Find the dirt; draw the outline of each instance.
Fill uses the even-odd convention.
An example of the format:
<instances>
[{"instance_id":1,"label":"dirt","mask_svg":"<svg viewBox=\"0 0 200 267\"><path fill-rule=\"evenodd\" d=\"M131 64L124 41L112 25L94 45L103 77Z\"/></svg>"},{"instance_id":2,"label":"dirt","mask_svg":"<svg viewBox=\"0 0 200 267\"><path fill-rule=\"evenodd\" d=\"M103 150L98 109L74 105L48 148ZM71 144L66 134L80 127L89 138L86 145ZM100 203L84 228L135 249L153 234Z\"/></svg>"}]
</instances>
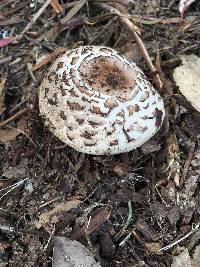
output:
<instances>
[{"instance_id":1,"label":"dirt","mask_svg":"<svg viewBox=\"0 0 200 267\"><path fill-rule=\"evenodd\" d=\"M105 267L138 266L171 266L174 256L178 255L177 248L187 248L191 255L200 240L199 228L199 205L200 145L199 141L200 131L199 123L200 115L181 94L173 80L173 69L180 64L179 54L195 54L200 57L200 4L197 0L189 7L181 21L178 9L178 1L106 1L122 12L131 14L131 20L141 31L141 38L153 63L157 68L157 74L151 71L140 50L133 34L117 16L100 7L96 1L89 1L79 9L77 5L72 17L68 12L74 5L72 1L60 1L57 12L55 6L49 5L38 19L24 35L1 48L0 67L1 78L5 79L3 101L0 117L1 123L14 116L12 120L0 127L0 173L0 266L52 266L54 236L63 236L80 242L92 251L96 259ZM109 46L118 50L137 63L165 100L166 118L160 131L147 143L142 147L129 153L112 156L95 156L79 153L61 142L52 135L45 126L43 119L39 113L37 92L39 85L52 62L66 49L88 44ZM14 0L2 0L0 7L0 39L10 36L18 37L45 1ZM158 72L164 85L161 90L155 81ZM20 122L21 127L17 135L15 129ZM1 135L9 135L9 140L1 139ZM39 59L45 59L38 68Z\"/></svg>"}]
</instances>

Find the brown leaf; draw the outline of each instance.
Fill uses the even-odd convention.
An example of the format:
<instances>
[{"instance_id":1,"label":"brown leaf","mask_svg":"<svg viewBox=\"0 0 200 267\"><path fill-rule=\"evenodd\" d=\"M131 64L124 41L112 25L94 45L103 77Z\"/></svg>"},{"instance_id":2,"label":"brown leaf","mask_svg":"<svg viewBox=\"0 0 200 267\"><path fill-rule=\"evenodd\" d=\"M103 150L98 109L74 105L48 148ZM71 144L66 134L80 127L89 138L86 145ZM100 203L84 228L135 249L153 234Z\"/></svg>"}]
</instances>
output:
<instances>
[{"instance_id":1,"label":"brown leaf","mask_svg":"<svg viewBox=\"0 0 200 267\"><path fill-rule=\"evenodd\" d=\"M56 204L56 206L52 209L48 211L43 213L39 216L39 220L37 221L35 221L35 225L37 228L41 228L43 225L50 224L54 223L54 224L58 222L59 218L59 214L64 211L66 212L67 211L72 210L70 209L75 208L82 202L78 199L73 199L62 203Z\"/></svg>"},{"instance_id":2,"label":"brown leaf","mask_svg":"<svg viewBox=\"0 0 200 267\"><path fill-rule=\"evenodd\" d=\"M177 205L173 205L175 206L169 210L167 216L171 224L171 225L175 225L180 218L180 213L178 209Z\"/></svg>"}]
</instances>

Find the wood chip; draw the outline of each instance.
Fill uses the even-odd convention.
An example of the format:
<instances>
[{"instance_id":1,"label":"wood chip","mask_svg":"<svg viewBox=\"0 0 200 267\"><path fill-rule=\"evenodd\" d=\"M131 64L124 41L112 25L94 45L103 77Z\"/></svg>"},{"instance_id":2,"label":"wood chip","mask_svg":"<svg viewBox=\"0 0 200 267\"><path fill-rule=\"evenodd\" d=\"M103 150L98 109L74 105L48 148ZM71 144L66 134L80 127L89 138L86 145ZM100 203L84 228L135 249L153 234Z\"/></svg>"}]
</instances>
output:
<instances>
[{"instance_id":1,"label":"wood chip","mask_svg":"<svg viewBox=\"0 0 200 267\"><path fill-rule=\"evenodd\" d=\"M58 13L63 12L63 9L62 5L57 1L59 0L52 0L50 4L51 4L51 5L57 14Z\"/></svg>"},{"instance_id":2,"label":"wood chip","mask_svg":"<svg viewBox=\"0 0 200 267\"><path fill-rule=\"evenodd\" d=\"M66 52L67 49L65 48L61 48L63 47L56 49L54 52L50 53L45 57L47 58L42 59L39 63L32 66L32 71L35 71L39 69L43 66L47 64L51 61L53 61L56 57L58 55L62 53Z\"/></svg>"},{"instance_id":3,"label":"wood chip","mask_svg":"<svg viewBox=\"0 0 200 267\"><path fill-rule=\"evenodd\" d=\"M88 235L92 233L96 230L99 229L102 224L106 221L107 221L110 216L111 212L109 208L108 210L107 206L106 208L103 208L97 215L90 219L89 225L87 221L81 228L80 228L76 230L72 233L70 238L73 240L77 240L79 239L87 233Z\"/></svg>"}]
</instances>

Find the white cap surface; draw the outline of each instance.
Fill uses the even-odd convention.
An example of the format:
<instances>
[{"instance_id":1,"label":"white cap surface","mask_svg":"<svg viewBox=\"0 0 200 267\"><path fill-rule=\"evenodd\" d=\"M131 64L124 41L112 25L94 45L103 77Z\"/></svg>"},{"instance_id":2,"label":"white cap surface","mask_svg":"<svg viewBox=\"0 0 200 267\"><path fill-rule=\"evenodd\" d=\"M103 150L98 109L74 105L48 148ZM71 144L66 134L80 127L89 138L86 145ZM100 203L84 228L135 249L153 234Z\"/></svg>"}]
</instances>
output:
<instances>
[{"instance_id":1,"label":"white cap surface","mask_svg":"<svg viewBox=\"0 0 200 267\"><path fill-rule=\"evenodd\" d=\"M95 46L86 46L68 51L64 55L57 59L42 82L39 91L39 104L40 112L45 119L50 131L66 144L81 152L97 155L114 154L127 152L141 146L155 134L161 125L165 114L163 100L146 78L141 69L137 67L135 63L126 58L113 49L107 47Z\"/></svg>"}]
</instances>

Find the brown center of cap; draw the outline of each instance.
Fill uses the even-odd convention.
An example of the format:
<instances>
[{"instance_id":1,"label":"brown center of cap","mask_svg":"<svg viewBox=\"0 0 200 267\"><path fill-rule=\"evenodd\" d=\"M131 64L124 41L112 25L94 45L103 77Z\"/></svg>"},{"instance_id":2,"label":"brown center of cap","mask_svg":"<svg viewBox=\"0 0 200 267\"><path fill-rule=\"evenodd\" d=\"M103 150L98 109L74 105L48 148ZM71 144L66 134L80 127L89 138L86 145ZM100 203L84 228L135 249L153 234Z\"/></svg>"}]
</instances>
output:
<instances>
[{"instance_id":1,"label":"brown center of cap","mask_svg":"<svg viewBox=\"0 0 200 267\"><path fill-rule=\"evenodd\" d=\"M135 78L134 80L135 73L133 69L130 69L130 67L122 62L117 58L106 57L104 56L100 56L90 60L88 63L83 61L79 69L81 75L83 80L94 90L109 95L113 95L120 99L130 99L133 94L134 96L135 88Z\"/></svg>"}]
</instances>

